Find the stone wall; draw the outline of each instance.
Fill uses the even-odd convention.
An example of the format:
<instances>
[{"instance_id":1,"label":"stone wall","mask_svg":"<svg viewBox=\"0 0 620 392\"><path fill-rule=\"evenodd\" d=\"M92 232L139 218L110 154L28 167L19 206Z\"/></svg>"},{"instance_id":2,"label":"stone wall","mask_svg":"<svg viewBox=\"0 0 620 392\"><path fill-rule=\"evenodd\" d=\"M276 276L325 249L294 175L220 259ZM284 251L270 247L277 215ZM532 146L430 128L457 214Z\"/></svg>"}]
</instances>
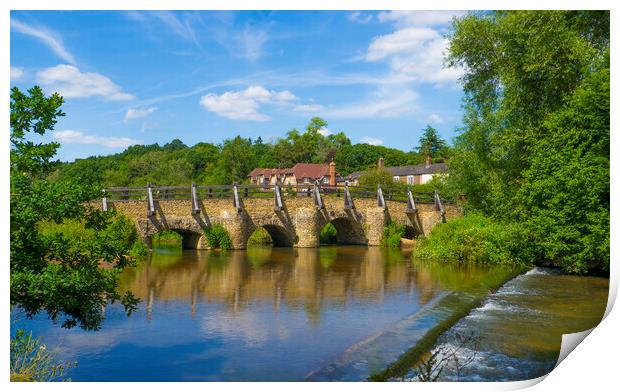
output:
<instances>
[{"instance_id":1,"label":"stone wall","mask_svg":"<svg viewBox=\"0 0 620 392\"><path fill-rule=\"evenodd\" d=\"M108 201L108 208L117 210L132 219L146 244L150 246L152 235L162 230L174 230L183 235L185 247L204 249L207 245L204 236L204 229L216 224L223 226L229 232L234 249L245 249L249 237L256 228L265 227L274 240L276 246L319 247L319 234L324 225L330 222L338 229L338 243L370 245L375 246L380 244L384 226L391 221L406 225L409 232L419 236L427 235L433 227L444 219L453 219L463 214L458 206L445 205L445 218L442 217L433 204L417 204L417 213L406 213L406 203L386 201L387 208L378 207L374 198L362 199L353 199L355 209L344 209L344 198L330 195L323 196L324 209L319 210L315 207L313 198L306 196L288 196L283 194L283 209L275 212L273 198L250 198L241 200L242 211L238 212L230 199L204 199L199 202L200 214L191 214L191 200L155 200L156 215L147 218L147 203L143 200L117 201Z\"/></svg>"}]
</instances>

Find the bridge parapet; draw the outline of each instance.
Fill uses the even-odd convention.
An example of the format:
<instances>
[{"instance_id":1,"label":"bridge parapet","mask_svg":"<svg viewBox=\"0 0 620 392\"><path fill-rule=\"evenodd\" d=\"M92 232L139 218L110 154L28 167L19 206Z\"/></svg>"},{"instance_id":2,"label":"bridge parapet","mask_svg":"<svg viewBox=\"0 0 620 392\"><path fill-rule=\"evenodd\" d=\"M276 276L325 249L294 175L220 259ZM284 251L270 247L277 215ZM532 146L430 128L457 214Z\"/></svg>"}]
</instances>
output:
<instances>
[{"instance_id":1,"label":"bridge parapet","mask_svg":"<svg viewBox=\"0 0 620 392\"><path fill-rule=\"evenodd\" d=\"M414 195L410 192L395 192L359 187L327 186L319 184L301 184L282 188L278 185L267 187L249 185L177 186L158 187L150 185L144 188L106 188L101 209L115 209L134 220L140 234L149 246L152 234L165 230L174 230L183 234L185 246L192 248L207 248L203 230L215 224L222 225L229 233L235 250L245 248L249 237L256 228L264 226L271 235L276 246L319 247L319 234L324 225L331 222L337 229L339 243L379 245L385 225L391 221L406 225L411 236L425 236L437 224L461 215L461 209L452 200L442 199L438 193L423 193Z\"/></svg>"}]
</instances>

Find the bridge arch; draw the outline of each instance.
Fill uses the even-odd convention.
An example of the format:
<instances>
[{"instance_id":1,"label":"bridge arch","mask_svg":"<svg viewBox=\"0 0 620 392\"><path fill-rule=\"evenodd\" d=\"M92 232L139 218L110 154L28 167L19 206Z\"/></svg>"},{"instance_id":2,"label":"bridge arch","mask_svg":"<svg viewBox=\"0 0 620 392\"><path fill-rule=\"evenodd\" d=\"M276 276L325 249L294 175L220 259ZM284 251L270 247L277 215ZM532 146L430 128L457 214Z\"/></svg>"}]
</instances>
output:
<instances>
[{"instance_id":1,"label":"bridge arch","mask_svg":"<svg viewBox=\"0 0 620 392\"><path fill-rule=\"evenodd\" d=\"M361 223L358 221L350 217L345 217L341 216L330 220L330 222L337 230L336 241L338 244L361 245L367 245L368 241L365 234Z\"/></svg>"},{"instance_id":2,"label":"bridge arch","mask_svg":"<svg viewBox=\"0 0 620 392\"><path fill-rule=\"evenodd\" d=\"M173 231L181 236L182 246L183 249L199 249L204 241L204 233L191 230L174 228L169 228L157 231L149 235L146 239L147 244L152 247L153 236L158 233L166 231Z\"/></svg>"},{"instance_id":3,"label":"bridge arch","mask_svg":"<svg viewBox=\"0 0 620 392\"><path fill-rule=\"evenodd\" d=\"M270 224L266 224L261 226L268 232L271 237L273 247L292 247L294 244L294 239L286 228L280 225Z\"/></svg>"}]
</instances>

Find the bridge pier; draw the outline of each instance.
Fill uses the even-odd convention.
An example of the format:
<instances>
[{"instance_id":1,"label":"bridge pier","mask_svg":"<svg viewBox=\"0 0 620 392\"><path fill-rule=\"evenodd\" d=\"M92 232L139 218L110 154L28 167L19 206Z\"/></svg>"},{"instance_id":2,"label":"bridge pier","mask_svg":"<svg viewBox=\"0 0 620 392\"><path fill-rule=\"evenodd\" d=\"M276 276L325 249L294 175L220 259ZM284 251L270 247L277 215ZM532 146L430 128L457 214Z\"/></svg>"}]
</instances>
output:
<instances>
[{"instance_id":1,"label":"bridge pier","mask_svg":"<svg viewBox=\"0 0 620 392\"><path fill-rule=\"evenodd\" d=\"M251 234L249 221L250 219L245 211L238 212L232 209L225 209L220 212L219 222L228 232L231 240L233 249L245 249L247 245L247 240Z\"/></svg>"},{"instance_id":2,"label":"bridge pier","mask_svg":"<svg viewBox=\"0 0 620 392\"><path fill-rule=\"evenodd\" d=\"M385 226L388 222L388 218L386 208L381 206L375 207L369 207L366 209L365 232L368 242L368 246L379 246L383 235L383 231Z\"/></svg>"},{"instance_id":3,"label":"bridge pier","mask_svg":"<svg viewBox=\"0 0 620 392\"><path fill-rule=\"evenodd\" d=\"M317 247L320 245L320 231L322 228L319 223L320 219L319 211L315 208L300 208L295 212L294 219L294 228L296 236L295 246L300 248Z\"/></svg>"}]
</instances>

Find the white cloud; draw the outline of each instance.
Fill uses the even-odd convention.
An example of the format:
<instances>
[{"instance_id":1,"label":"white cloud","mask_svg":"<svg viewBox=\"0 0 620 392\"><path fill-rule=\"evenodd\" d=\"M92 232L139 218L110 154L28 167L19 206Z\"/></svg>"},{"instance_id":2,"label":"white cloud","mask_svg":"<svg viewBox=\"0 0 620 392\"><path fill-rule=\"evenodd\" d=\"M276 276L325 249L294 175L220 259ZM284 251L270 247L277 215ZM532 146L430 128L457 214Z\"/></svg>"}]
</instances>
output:
<instances>
[{"instance_id":1,"label":"white cloud","mask_svg":"<svg viewBox=\"0 0 620 392\"><path fill-rule=\"evenodd\" d=\"M314 112L319 111L323 109L323 106L318 104L302 104L298 105L295 105L293 109L296 111L303 112Z\"/></svg>"},{"instance_id":2,"label":"white cloud","mask_svg":"<svg viewBox=\"0 0 620 392\"><path fill-rule=\"evenodd\" d=\"M375 146L384 144L383 143L383 140L377 138L371 137L365 136L367 137L363 137L360 139L360 143L363 143Z\"/></svg>"},{"instance_id":3,"label":"white cloud","mask_svg":"<svg viewBox=\"0 0 620 392\"><path fill-rule=\"evenodd\" d=\"M440 124L444 122L443 118L437 114L435 113L431 113L427 118L427 122L431 124Z\"/></svg>"},{"instance_id":4,"label":"white cloud","mask_svg":"<svg viewBox=\"0 0 620 392\"><path fill-rule=\"evenodd\" d=\"M53 132L54 139L62 143L71 144L93 144L113 148L117 148L128 147L128 146L141 143L140 141L125 137L105 137L94 135L85 134L79 131L69 130L59 131Z\"/></svg>"},{"instance_id":5,"label":"white cloud","mask_svg":"<svg viewBox=\"0 0 620 392\"><path fill-rule=\"evenodd\" d=\"M430 41L434 41L441 38L440 34L435 30L428 28L405 28L386 35L375 37L369 46L366 56L366 61L373 61L382 60L391 56L406 53L410 53L420 49L423 44Z\"/></svg>"},{"instance_id":6,"label":"white cloud","mask_svg":"<svg viewBox=\"0 0 620 392\"><path fill-rule=\"evenodd\" d=\"M135 109L131 108L127 110L124 117L124 121L126 122L131 120L145 117L149 115L159 109L156 107L148 107L150 108L142 109Z\"/></svg>"},{"instance_id":7,"label":"white cloud","mask_svg":"<svg viewBox=\"0 0 620 392\"><path fill-rule=\"evenodd\" d=\"M37 82L50 92L57 92L66 98L70 98L100 96L106 100L119 101L130 100L134 98L132 95L122 91L121 87L117 85L108 78L98 73L92 72L86 72L82 73L77 67L70 65L62 64L51 68L47 68L37 73Z\"/></svg>"},{"instance_id":8,"label":"white cloud","mask_svg":"<svg viewBox=\"0 0 620 392\"><path fill-rule=\"evenodd\" d=\"M10 68L10 80L17 80L24 76L24 72L23 68L17 67L15 67L11 65Z\"/></svg>"},{"instance_id":9,"label":"white cloud","mask_svg":"<svg viewBox=\"0 0 620 392\"><path fill-rule=\"evenodd\" d=\"M380 86L364 99L360 101L351 103L340 107L333 108L324 112L325 116L337 118L354 118L383 117L387 118L392 117L398 117L405 114L414 112L417 108L418 94L409 87L395 86Z\"/></svg>"},{"instance_id":10,"label":"white cloud","mask_svg":"<svg viewBox=\"0 0 620 392\"><path fill-rule=\"evenodd\" d=\"M189 14L185 14L181 19L176 16L173 12L169 11L158 11L160 12L155 12L155 16L160 20L167 26L176 34L185 40L189 41L199 46L200 46L190 20Z\"/></svg>"},{"instance_id":11,"label":"white cloud","mask_svg":"<svg viewBox=\"0 0 620 392\"><path fill-rule=\"evenodd\" d=\"M226 118L237 120L262 121L267 121L271 119L269 116L259 112L261 105L284 106L290 105L294 101L298 99L294 94L287 90L281 92L269 90L261 86L251 86L246 89L241 91L232 91L226 92L221 95L211 94L204 95L200 100L200 104L209 111Z\"/></svg>"},{"instance_id":12,"label":"white cloud","mask_svg":"<svg viewBox=\"0 0 620 392\"><path fill-rule=\"evenodd\" d=\"M365 14L359 11L356 11L351 13L347 14L347 19L348 19L353 22L362 24L366 24L372 21L374 15L370 14Z\"/></svg>"},{"instance_id":13,"label":"white cloud","mask_svg":"<svg viewBox=\"0 0 620 392\"><path fill-rule=\"evenodd\" d=\"M425 27L411 27L398 30L393 33L377 37L370 43L366 56L366 61L372 61L387 60L393 74L404 76L416 81L436 83L437 84L456 81L462 74L462 70L454 68L444 68L444 55L447 49L448 41L440 35L438 31Z\"/></svg>"},{"instance_id":14,"label":"white cloud","mask_svg":"<svg viewBox=\"0 0 620 392\"><path fill-rule=\"evenodd\" d=\"M464 11L393 11L389 12L382 12L377 16L380 22L393 22L397 29L392 33L375 37L369 45L365 58L369 62L386 61L390 67L391 78L430 83L437 85L454 84L462 75L464 70L457 68L444 68L444 58L450 41L443 36L446 25L453 17L464 15Z\"/></svg>"},{"instance_id":15,"label":"white cloud","mask_svg":"<svg viewBox=\"0 0 620 392\"><path fill-rule=\"evenodd\" d=\"M21 33L31 36L38 39L46 45L59 57L68 63L75 64L75 58L64 46L62 39L57 33L44 27L35 27L11 18L10 26L12 30Z\"/></svg>"},{"instance_id":16,"label":"white cloud","mask_svg":"<svg viewBox=\"0 0 620 392\"><path fill-rule=\"evenodd\" d=\"M238 41L238 46L242 51L242 56L251 61L255 61L263 55L263 47L268 39L267 31L246 27L243 33L239 34L237 39Z\"/></svg>"},{"instance_id":17,"label":"white cloud","mask_svg":"<svg viewBox=\"0 0 620 392\"><path fill-rule=\"evenodd\" d=\"M322 135L322 136L326 136L333 135L335 132L325 127L323 127L318 130L318 133Z\"/></svg>"},{"instance_id":18,"label":"white cloud","mask_svg":"<svg viewBox=\"0 0 620 392\"><path fill-rule=\"evenodd\" d=\"M431 26L444 25L452 21L453 17L458 17L464 15L468 11L386 11L379 13L377 19L381 22L392 22L396 23L397 27L414 26Z\"/></svg>"}]
</instances>

